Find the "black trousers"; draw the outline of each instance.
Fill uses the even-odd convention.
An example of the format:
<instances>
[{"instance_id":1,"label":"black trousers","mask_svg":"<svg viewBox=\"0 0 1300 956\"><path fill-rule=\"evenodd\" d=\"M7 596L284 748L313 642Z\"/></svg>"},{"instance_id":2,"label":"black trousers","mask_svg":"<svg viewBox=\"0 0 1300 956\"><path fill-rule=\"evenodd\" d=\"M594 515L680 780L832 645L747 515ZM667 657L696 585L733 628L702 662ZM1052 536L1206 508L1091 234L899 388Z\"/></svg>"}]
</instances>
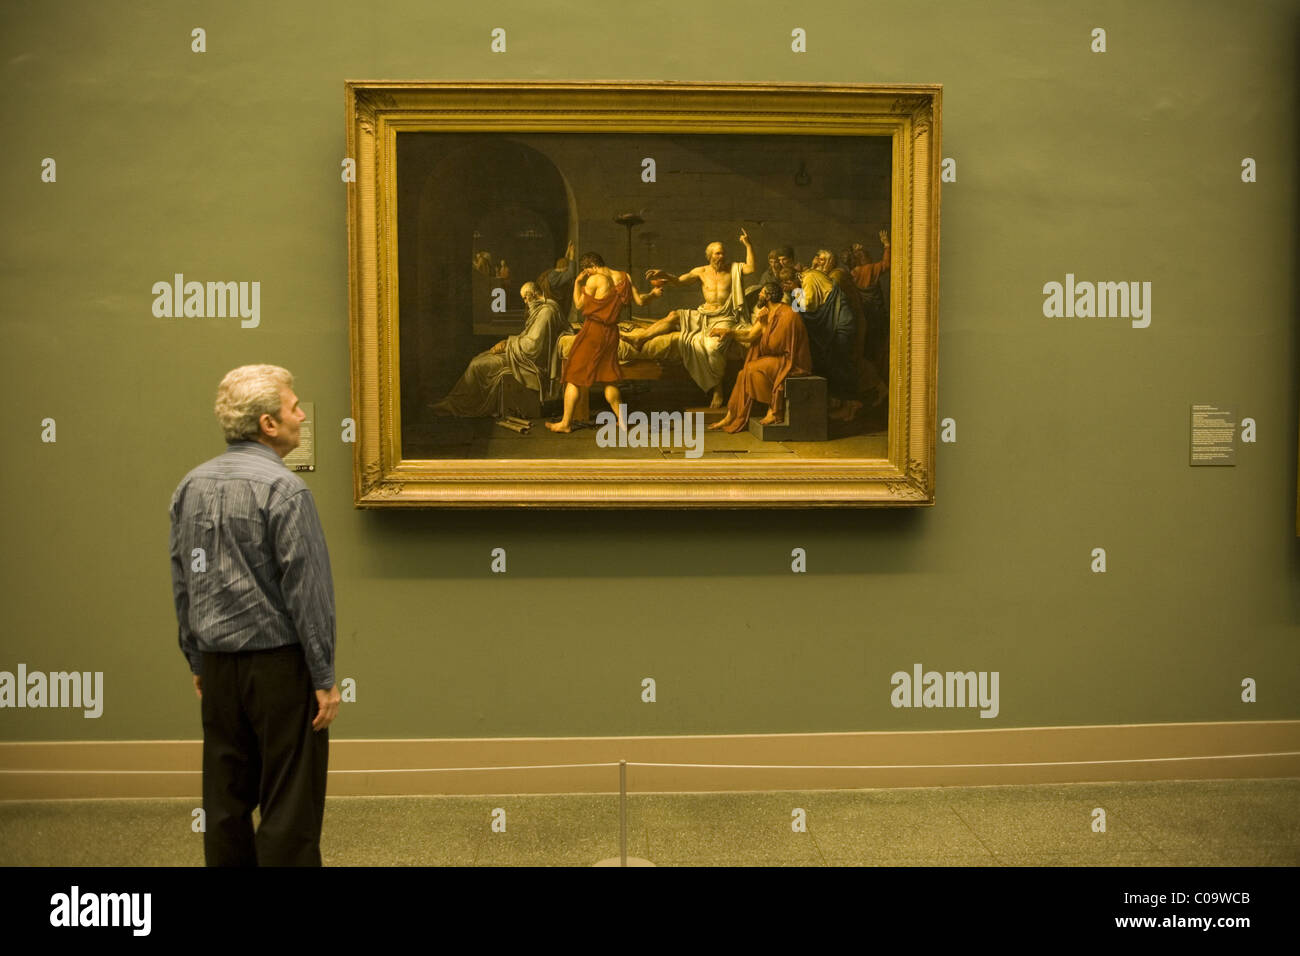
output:
<instances>
[{"instance_id":1,"label":"black trousers","mask_svg":"<svg viewBox=\"0 0 1300 956\"><path fill-rule=\"evenodd\" d=\"M328 728L316 732L310 726L319 708L300 645L292 645L270 650L203 654L201 711L204 734L203 763L203 802L206 816L205 857L207 866L321 866L319 843L324 811L328 757ZM255 834L252 823L252 810L260 805L261 820Z\"/></svg>"}]
</instances>

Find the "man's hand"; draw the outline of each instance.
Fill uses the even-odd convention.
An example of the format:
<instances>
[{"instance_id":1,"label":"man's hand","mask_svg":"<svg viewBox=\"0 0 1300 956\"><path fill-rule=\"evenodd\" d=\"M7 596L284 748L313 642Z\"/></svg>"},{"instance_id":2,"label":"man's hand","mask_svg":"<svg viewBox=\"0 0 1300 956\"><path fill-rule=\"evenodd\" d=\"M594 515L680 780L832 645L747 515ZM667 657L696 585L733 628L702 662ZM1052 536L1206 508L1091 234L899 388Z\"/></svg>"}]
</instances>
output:
<instances>
[{"instance_id":1,"label":"man's hand","mask_svg":"<svg viewBox=\"0 0 1300 956\"><path fill-rule=\"evenodd\" d=\"M741 232L738 240L748 247L750 245L750 241L746 231L742 226Z\"/></svg>"},{"instance_id":2,"label":"man's hand","mask_svg":"<svg viewBox=\"0 0 1300 956\"><path fill-rule=\"evenodd\" d=\"M501 354L506 350L507 340L503 339L494 345L489 351L493 354Z\"/></svg>"},{"instance_id":3,"label":"man's hand","mask_svg":"<svg viewBox=\"0 0 1300 956\"><path fill-rule=\"evenodd\" d=\"M327 691L316 689L315 693L319 706L318 714L312 722L312 730L317 731L327 728L336 718L341 700L341 695L337 683Z\"/></svg>"},{"instance_id":4,"label":"man's hand","mask_svg":"<svg viewBox=\"0 0 1300 956\"><path fill-rule=\"evenodd\" d=\"M200 675L192 675L195 692L197 697L201 700L202 696L201 677Z\"/></svg>"},{"instance_id":5,"label":"man's hand","mask_svg":"<svg viewBox=\"0 0 1300 956\"><path fill-rule=\"evenodd\" d=\"M881 230L879 233L880 240L883 246L888 247L890 243L889 233L885 230Z\"/></svg>"},{"instance_id":6,"label":"man's hand","mask_svg":"<svg viewBox=\"0 0 1300 956\"><path fill-rule=\"evenodd\" d=\"M565 257L568 260L572 261L574 257L575 251L574 243L570 240L566 248Z\"/></svg>"},{"instance_id":7,"label":"man's hand","mask_svg":"<svg viewBox=\"0 0 1300 956\"><path fill-rule=\"evenodd\" d=\"M731 337L734 333L734 329L726 326L718 326L708 331L707 335L722 340Z\"/></svg>"}]
</instances>

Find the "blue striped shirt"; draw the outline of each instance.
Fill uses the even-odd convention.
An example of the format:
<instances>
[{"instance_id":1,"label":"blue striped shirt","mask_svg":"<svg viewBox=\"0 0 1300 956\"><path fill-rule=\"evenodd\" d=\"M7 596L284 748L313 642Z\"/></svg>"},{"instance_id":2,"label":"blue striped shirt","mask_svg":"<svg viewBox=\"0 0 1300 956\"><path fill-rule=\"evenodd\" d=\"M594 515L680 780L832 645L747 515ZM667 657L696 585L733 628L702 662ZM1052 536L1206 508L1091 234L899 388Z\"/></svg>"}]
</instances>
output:
<instances>
[{"instance_id":1,"label":"blue striped shirt","mask_svg":"<svg viewBox=\"0 0 1300 956\"><path fill-rule=\"evenodd\" d=\"M301 643L315 689L334 687L335 613L332 577L326 543L312 494L300 477L288 470L274 450L258 441L243 441L229 445L226 452L188 472L177 488L170 502L170 550L174 600L179 624L179 644L194 674L202 675L202 652L231 652L268 649Z\"/></svg>"}]
</instances>

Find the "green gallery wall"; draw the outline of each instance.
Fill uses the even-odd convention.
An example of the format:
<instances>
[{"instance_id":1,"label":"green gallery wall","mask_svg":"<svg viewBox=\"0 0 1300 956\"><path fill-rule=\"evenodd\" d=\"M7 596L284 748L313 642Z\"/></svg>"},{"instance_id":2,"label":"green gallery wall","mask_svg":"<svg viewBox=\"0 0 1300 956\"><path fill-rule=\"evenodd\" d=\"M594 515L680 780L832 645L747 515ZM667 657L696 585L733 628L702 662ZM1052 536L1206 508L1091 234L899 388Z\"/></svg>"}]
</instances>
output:
<instances>
[{"instance_id":1,"label":"green gallery wall","mask_svg":"<svg viewBox=\"0 0 1300 956\"><path fill-rule=\"evenodd\" d=\"M198 706L177 643L167 555L169 497L184 473L224 449L211 407L217 383L230 367L262 361L287 366L318 417L317 471L307 475L331 548L338 617L337 674L358 688L332 729L335 739L833 732L1300 719L1300 548L1297 544L1297 158L1300 4L1214 2L695 4L493 3L5 3L0 9L0 58L5 74L3 174L3 624L0 669L103 671L104 712L97 720L72 710L0 709L0 741L198 739ZM957 179L942 186L937 415L955 421L957 442L938 444L934 507L827 511L364 511L352 507L352 451L336 425L350 415L344 97L345 79L943 83L942 155L956 160ZM261 282L261 326L244 330L237 320L155 318L151 285L181 272L189 279ZM1000 672L1000 710L892 708L890 675L919 663L927 669ZM1044 317L1043 285L1066 278L1151 282L1151 323ZM1223 404L1256 421L1256 442L1239 442L1235 467L1188 467L1190 405ZM508 573L490 573L491 549L506 548ZM492 28L507 29L507 52L490 52ZM790 572L794 547L807 550L807 574ZM791 29L807 30L807 53L791 52ZM641 702L642 678L657 680L657 702ZM191 52L193 28L206 30L207 52ZM1106 549L1106 573L1091 571L1093 548ZM44 418L57 420L57 442L41 441ZM41 181L43 158L56 159L57 181ZM1257 701L1243 703L1241 681L1257 681ZM1257 182L1242 182L1244 158L1256 160ZM1106 52L1092 52L1094 28L1106 30Z\"/></svg>"}]
</instances>

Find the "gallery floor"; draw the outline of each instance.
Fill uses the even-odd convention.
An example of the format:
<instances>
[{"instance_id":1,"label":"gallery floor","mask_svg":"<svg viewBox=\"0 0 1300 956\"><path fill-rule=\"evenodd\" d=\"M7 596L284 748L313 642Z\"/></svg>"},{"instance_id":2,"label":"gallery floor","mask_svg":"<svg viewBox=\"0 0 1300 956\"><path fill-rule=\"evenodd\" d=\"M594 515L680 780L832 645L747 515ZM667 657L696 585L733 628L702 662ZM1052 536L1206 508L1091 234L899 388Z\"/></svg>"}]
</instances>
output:
<instances>
[{"instance_id":1,"label":"gallery floor","mask_svg":"<svg viewBox=\"0 0 1300 956\"><path fill-rule=\"evenodd\" d=\"M628 853L662 866L1300 866L1300 779L1269 779L802 792L646 794L629 797ZM322 849L326 866L586 866L618 855L618 796L577 794L480 797L331 797L327 802ZM198 866L203 864L202 836L192 830L194 800L0 801L0 866ZM806 832L794 831L795 809L805 810ZM496 810L504 810L504 832L493 832L492 821ZM1104 833L1096 826L1104 810Z\"/></svg>"}]
</instances>

